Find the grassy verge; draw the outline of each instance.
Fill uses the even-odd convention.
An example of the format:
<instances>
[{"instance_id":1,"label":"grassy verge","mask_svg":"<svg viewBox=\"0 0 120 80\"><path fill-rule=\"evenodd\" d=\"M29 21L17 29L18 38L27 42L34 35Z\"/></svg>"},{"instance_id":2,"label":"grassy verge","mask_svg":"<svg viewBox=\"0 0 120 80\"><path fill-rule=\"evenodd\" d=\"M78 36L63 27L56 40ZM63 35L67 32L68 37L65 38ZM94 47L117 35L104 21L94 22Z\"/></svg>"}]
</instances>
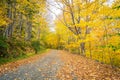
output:
<instances>
[{"instance_id":1,"label":"grassy verge","mask_svg":"<svg viewBox=\"0 0 120 80\"><path fill-rule=\"evenodd\" d=\"M0 58L0 65L1 65L5 64L9 62L13 62L19 60L20 60L31 57L37 55L41 54L48 51L50 49L44 49L40 51L36 54L34 53L30 53L23 55L21 55L15 58Z\"/></svg>"}]
</instances>

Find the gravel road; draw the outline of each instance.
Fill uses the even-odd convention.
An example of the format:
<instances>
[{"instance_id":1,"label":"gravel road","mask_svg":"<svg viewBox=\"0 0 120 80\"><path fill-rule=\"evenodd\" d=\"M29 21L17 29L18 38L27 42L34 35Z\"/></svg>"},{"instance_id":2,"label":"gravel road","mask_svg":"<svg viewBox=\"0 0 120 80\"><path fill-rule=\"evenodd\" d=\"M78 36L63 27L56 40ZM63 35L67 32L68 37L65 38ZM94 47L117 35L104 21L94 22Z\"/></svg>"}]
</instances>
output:
<instances>
[{"instance_id":1,"label":"gravel road","mask_svg":"<svg viewBox=\"0 0 120 80\"><path fill-rule=\"evenodd\" d=\"M12 71L8 73L4 74L1 76L0 75L0 80L60 80L58 79L57 79L56 74L57 72L63 64L63 63L60 59L59 54L60 56L59 51L55 50L52 50L50 53L34 62L35 63L31 63L20 66L14 71Z\"/></svg>"}]
</instances>

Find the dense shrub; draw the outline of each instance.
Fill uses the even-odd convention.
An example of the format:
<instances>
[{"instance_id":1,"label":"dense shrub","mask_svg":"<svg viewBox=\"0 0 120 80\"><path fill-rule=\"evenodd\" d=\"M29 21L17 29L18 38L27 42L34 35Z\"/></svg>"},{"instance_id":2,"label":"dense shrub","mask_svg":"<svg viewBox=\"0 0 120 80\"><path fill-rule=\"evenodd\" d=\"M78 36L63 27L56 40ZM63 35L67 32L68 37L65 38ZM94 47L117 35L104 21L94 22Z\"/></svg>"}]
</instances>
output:
<instances>
[{"instance_id":1,"label":"dense shrub","mask_svg":"<svg viewBox=\"0 0 120 80\"><path fill-rule=\"evenodd\" d=\"M1 37L0 38L0 57L8 57L9 55L7 51L8 47L9 49L9 45L6 41L5 38Z\"/></svg>"},{"instance_id":2,"label":"dense shrub","mask_svg":"<svg viewBox=\"0 0 120 80\"><path fill-rule=\"evenodd\" d=\"M32 46L35 51L35 53L38 53L39 51L44 49L45 48L40 45L40 41L36 40L38 41L32 41Z\"/></svg>"}]
</instances>

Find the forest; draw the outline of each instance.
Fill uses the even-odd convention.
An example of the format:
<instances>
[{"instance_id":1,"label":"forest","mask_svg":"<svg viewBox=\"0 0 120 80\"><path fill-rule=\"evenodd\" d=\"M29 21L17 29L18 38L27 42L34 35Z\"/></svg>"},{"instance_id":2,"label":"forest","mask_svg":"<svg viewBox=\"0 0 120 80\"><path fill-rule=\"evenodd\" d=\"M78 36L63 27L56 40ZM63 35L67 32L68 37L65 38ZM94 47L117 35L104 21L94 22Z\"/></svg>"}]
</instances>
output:
<instances>
[{"instance_id":1,"label":"forest","mask_svg":"<svg viewBox=\"0 0 120 80\"><path fill-rule=\"evenodd\" d=\"M111 65L114 69L114 67L120 68L120 0L53 0L56 4L52 4L51 0L0 0L0 65L4 64L10 61L10 60L22 57L38 54L45 51L47 49L63 50L68 52L88 58L94 60L103 64ZM50 10L49 6L55 7L55 8L60 10L61 11L57 16L54 11ZM49 14L48 11L57 17L52 21L48 21L52 18L47 19ZM52 31L51 28L50 23L52 23L53 21L54 25L52 25Z\"/></svg>"},{"instance_id":2,"label":"forest","mask_svg":"<svg viewBox=\"0 0 120 80\"><path fill-rule=\"evenodd\" d=\"M15 58L20 56L25 55L28 53L36 53L41 50L39 49L44 49L40 42L41 38L40 36L44 31L47 35L47 23L44 16L45 10L46 5L44 4L46 3L45 0L0 0L0 57L3 58Z\"/></svg>"}]
</instances>

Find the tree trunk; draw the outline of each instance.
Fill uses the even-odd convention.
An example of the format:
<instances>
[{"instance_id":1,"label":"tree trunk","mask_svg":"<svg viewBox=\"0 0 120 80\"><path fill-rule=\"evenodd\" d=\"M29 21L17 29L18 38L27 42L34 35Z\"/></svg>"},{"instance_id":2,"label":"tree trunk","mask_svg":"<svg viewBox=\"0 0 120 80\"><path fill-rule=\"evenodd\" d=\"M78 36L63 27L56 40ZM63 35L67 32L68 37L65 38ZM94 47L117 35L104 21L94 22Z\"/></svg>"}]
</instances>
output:
<instances>
[{"instance_id":1,"label":"tree trunk","mask_svg":"<svg viewBox=\"0 0 120 80\"><path fill-rule=\"evenodd\" d=\"M21 35L22 35L22 31L23 21L23 17L22 13L19 13L20 17L19 15L20 19L18 28L19 30L18 34Z\"/></svg>"},{"instance_id":2,"label":"tree trunk","mask_svg":"<svg viewBox=\"0 0 120 80\"><path fill-rule=\"evenodd\" d=\"M13 27L15 22L16 14L16 7L15 9L16 3L14 2L15 3L11 3L11 0L8 0L7 5L8 6L7 13L7 17L11 20L13 21L7 26L7 27L4 33L4 35L6 38L11 37L12 37L13 32L13 28L15 27ZM14 13L13 11L14 8ZM14 16L13 17L13 15L14 15Z\"/></svg>"},{"instance_id":3,"label":"tree trunk","mask_svg":"<svg viewBox=\"0 0 120 80\"><path fill-rule=\"evenodd\" d=\"M31 32L32 34L32 25L30 21L27 22L26 35L26 39L27 41L31 39L31 34L32 36Z\"/></svg>"},{"instance_id":4,"label":"tree trunk","mask_svg":"<svg viewBox=\"0 0 120 80\"><path fill-rule=\"evenodd\" d=\"M84 57L85 55L85 42L82 42L80 45L81 49L81 53Z\"/></svg>"},{"instance_id":5,"label":"tree trunk","mask_svg":"<svg viewBox=\"0 0 120 80\"><path fill-rule=\"evenodd\" d=\"M89 40L89 48L90 54L90 58L92 58L92 53L91 46L91 42Z\"/></svg>"},{"instance_id":6,"label":"tree trunk","mask_svg":"<svg viewBox=\"0 0 120 80\"><path fill-rule=\"evenodd\" d=\"M11 18L11 8L10 10L11 6L10 0L8 0L7 5L8 6L7 11L7 16L10 20ZM6 28L4 34L3 34L7 39L9 37L10 25L10 23Z\"/></svg>"}]
</instances>

